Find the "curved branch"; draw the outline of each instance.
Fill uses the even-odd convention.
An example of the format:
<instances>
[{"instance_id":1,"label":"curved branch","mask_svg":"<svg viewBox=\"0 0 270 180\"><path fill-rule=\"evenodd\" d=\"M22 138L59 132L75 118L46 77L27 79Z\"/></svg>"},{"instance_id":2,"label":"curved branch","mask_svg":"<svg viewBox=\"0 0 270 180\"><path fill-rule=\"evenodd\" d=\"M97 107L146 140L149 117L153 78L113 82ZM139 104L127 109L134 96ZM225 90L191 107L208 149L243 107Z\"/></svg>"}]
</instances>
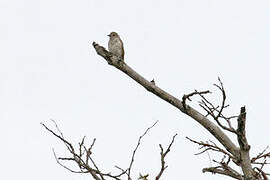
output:
<instances>
[{"instance_id":1,"label":"curved branch","mask_svg":"<svg viewBox=\"0 0 270 180\"><path fill-rule=\"evenodd\" d=\"M229 170L225 170L220 166L216 166L218 167L213 167L205 168L201 171L203 171L203 173L208 172L210 172L214 174L217 173L215 174L220 174L232 177L232 178L242 180L243 178L240 174L231 169Z\"/></svg>"},{"instance_id":2,"label":"curved branch","mask_svg":"<svg viewBox=\"0 0 270 180\"><path fill-rule=\"evenodd\" d=\"M93 42L92 46L96 49L97 54L104 58L108 63L109 64L115 67L126 74L131 78L141 85L148 91L154 94L172 105L195 120L199 123L211 133L226 149L236 157L239 158L239 149L229 138L220 128L199 112L191 107L187 105L186 104L186 108L184 108L182 101L168 93L146 79L135 71L119 58L113 55L109 52L103 47L94 42Z\"/></svg>"}]
</instances>

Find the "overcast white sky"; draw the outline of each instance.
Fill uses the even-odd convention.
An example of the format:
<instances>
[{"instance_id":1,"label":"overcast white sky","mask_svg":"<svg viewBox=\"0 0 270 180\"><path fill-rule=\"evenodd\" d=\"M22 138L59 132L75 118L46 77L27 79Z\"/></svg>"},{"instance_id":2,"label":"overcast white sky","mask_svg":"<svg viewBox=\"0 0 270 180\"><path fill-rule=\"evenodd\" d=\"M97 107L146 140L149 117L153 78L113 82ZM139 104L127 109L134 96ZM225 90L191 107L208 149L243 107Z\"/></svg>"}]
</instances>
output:
<instances>
[{"instance_id":1,"label":"overcast white sky","mask_svg":"<svg viewBox=\"0 0 270 180\"><path fill-rule=\"evenodd\" d=\"M108 35L112 30L118 32L123 40L126 53L126 63L150 80L154 77L158 86L180 98L195 89L202 90L208 89L216 93L212 95L218 102L219 93L212 84L217 82L217 78L221 77L227 92L228 101L231 106L227 113L233 115L238 114L241 106L247 106L247 121L248 139L251 146L251 155L256 154L269 144L269 127L270 87L269 83L270 33L270 1L232 0L147 0L128 1L124 0L0 0L0 105L1 179L63 179L68 180L89 179L89 175L72 174L56 164L52 152L52 147L60 155L65 155L64 146L40 126L41 121L52 127L51 119L55 120L68 139L76 143L86 134L89 144L93 138L98 138L92 154L99 165L109 171L114 171L114 165L127 167L138 138L148 126L159 120L159 124L145 137L137 154L134 169L134 175L150 173L151 180L159 170L159 143L167 145L175 133L179 133L167 160L169 166L162 179L198 179L205 180L228 179L224 177L201 173L201 169L210 165L207 155L193 156L197 152L197 146L188 142L185 135L199 140L214 140L212 136L190 118L148 92L122 73L107 64L92 48L91 44L93 40L107 47Z\"/></svg>"}]
</instances>

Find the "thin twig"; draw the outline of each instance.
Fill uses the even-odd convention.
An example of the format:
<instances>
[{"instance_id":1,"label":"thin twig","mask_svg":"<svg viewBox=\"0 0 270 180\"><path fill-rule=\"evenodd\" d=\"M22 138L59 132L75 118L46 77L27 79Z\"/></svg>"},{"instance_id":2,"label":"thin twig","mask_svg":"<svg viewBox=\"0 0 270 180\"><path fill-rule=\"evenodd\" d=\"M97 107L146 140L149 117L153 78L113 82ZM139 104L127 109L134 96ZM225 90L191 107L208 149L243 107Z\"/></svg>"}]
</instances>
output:
<instances>
[{"instance_id":1,"label":"thin twig","mask_svg":"<svg viewBox=\"0 0 270 180\"><path fill-rule=\"evenodd\" d=\"M209 141L213 143L212 144L201 142L196 141L188 137L185 138L192 142L196 144L200 145L200 146L199 150L200 149L204 148L205 149L200 152L195 154L196 155L202 154L203 153L209 150L210 150L222 153L222 154L226 155L231 158L234 159L235 159L233 155L225 150L219 147L214 143L211 141Z\"/></svg>"},{"instance_id":2,"label":"thin twig","mask_svg":"<svg viewBox=\"0 0 270 180\"><path fill-rule=\"evenodd\" d=\"M131 180L130 173L131 173L131 169L133 164L135 155L138 148L141 142L141 139L146 135L148 131L156 125L158 121L156 121L152 126L148 127L144 133L139 137L136 147L133 152L129 167L127 171L128 179L129 180Z\"/></svg>"},{"instance_id":3,"label":"thin twig","mask_svg":"<svg viewBox=\"0 0 270 180\"><path fill-rule=\"evenodd\" d=\"M176 133L173 137L171 142L167 148L165 152L164 151L162 146L160 143L159 145L161 152L160 151L161 159L161 168L158 174L155 179L155 180L159 180L162 175L164 171L168 166L165 165L165 159L166 155L170 152L170 149L172 145L174 142L175 138L177 135Z\"/></svg>"},{"instance_id":4,"label":"thin twig","mask_svg":"<svg viewBox=\"0 0 270 180\"><path fill-rule=\"evenodd\" d=\"M211 93L209 90L205 91L200 91L200 92L196 90L193 90L195 91L186 95L183 95L182 100L183 105L186 110L186 100L187 98L190 102L192 100L190 98L195 95L200 95L204 94Z\"/></svg>"}]
</instances>

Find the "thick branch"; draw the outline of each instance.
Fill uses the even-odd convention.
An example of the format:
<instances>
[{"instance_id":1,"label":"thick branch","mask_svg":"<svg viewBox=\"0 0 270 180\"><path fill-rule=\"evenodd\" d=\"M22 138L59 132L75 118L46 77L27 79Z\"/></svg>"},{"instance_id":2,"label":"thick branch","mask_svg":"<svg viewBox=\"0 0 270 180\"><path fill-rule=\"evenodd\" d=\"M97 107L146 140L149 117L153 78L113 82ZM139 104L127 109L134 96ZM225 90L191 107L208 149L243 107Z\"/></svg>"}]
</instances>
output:
<instances>
[{"instance_id":1,"label":"thick branch","mask_svg":"<svg viewBox=\"0 0 270 180\"><path fill-rule=\"evenodd\" d=\"M247 141L245 129L246 119L246 111L245 107L241 107L240 114L237 120L238 122L237 137L240 148L240 153L241 157L240 161L241 167L244 173L245 177L245 179L250 180L248 179L253 179L254 175L255 175L251 165L250 155L249 154L250 146Z\"/></svg>"},{"instance_id":2,"label":"thick branch","mask_svg":"<svg viewBox=\"0 0 270 180\"><path fill-rule=\"evenodd\" d=\"M250 148L250 146L249 146L247 141L245 129L246 121L246 112L245 107L241 107L240 114L237 121L238 121L238 130L237 128L238 136L238 142L241 150L248 151Z\"/></svg>"},{"instance_id":3,"label":"thick branch","mask_svg":"<svg viewBox=\"0 0 270 180\"><path fill-rule=\"evenodd\" d=\"M242 176L238 173L233 170L234 171L225 170L219 166L217 167L204 168L203 171L202 169L203 173L208 172L225 175L228 176L229 176L236 179L242 180Z\"/></svg>"},{"instance_id":4,"label":"thick branch","mask_svg":"<svg viewBox=\"0 0 270 180\"><path fill-rule=\"evenodd\" d=\"M183 103L177 98L173 96L168 93L147 80L135 71L124 62L120 60L115 56L110 54L104 47L100 46L94 42L93 41L93 46L98 54L104 58L108 63L120 70L126 74L149 91L151 92L160 98L166 101L172 105L177 108L182 112L186 114L195 120L199 123L211 133L226 149L236 157L239 157L239 152L237 147L221 129L213 123L206 117L200 113L198 111L187 105L186 104L186 108L184 108Z\"/></svg>"}]
</instances>

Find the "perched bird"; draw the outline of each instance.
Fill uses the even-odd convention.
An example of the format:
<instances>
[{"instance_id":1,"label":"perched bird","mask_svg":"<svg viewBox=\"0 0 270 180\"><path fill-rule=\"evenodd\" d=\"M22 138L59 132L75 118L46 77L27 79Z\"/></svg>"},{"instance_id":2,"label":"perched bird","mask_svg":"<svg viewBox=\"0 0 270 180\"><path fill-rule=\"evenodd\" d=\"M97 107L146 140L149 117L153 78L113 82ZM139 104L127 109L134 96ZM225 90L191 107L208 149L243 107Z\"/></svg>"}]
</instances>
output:
<instances>
[{"instance_id":1,"label":"perched bird","mask_svg":"<svg viewBox=\"0 0 270 180\"><path fill-rule=\"evenodd\" d=\"M108 44L108 48L109 52L110 52L115 55L119 57L123 60L124 60L124 52L123 43L119 36L116 32L112 32L108 35L110 38Z\"/></svg>"}]
</instances>

